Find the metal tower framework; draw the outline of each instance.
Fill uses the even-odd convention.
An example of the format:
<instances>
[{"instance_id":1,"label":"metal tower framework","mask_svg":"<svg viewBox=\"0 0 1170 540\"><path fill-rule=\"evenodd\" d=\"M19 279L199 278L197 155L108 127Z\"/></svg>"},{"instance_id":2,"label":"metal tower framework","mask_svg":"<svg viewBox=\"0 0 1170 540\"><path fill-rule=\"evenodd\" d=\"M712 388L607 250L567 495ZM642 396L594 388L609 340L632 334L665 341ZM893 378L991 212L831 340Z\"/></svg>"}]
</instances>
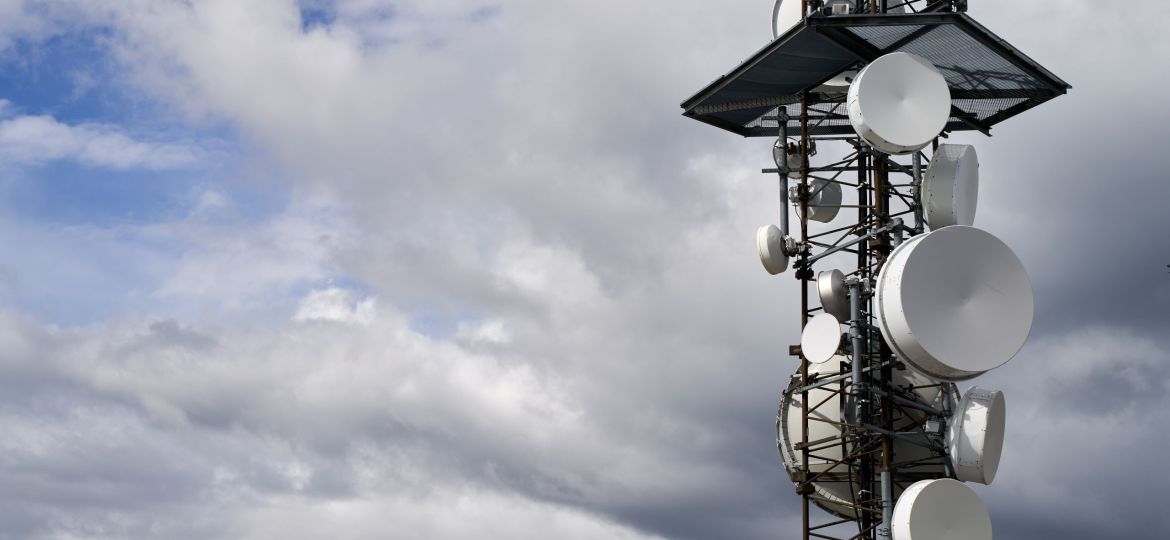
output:
<instances>
[{"instance_id":1,"label":"metal tower framework","mask_svg":"<svg viewBox=\"0 0 1170 540\"><path fill-rule=\"evenodd\" d=\"M943 434L958 391L953 384L941 383L942 407L922 401L916 393L894 384L894 368L903 369L880 334L874 315L872 286L887 256L906 237L924 233L922 208L916 201L924 167L930 162L923 152L915 153L908 164L874 150L858 137L826 136L813 137L808 134L817 119L837 114L840 103L821 108L809 104L808 96L802 96L799 115L800 180L794 180L796 197L799 250L794 272L800 283L802 328L822 308L810 306L810 289L814 290L817 264L838 253L855 255L855 267L845 275L850 292L849 362L841 362L836 375L809 375L810 364L798 346L790 346L790 354L800 357L800 370L787 391L777 416L777 432L788 429L789 421L800 421L801 441L793 446L801 466L791 477L802 500L803 538L852 539L888 538L895 493L920 480L955 475L946 454ZM855 204L842 204L842 210L856 209L856 223L817 232L810 232L808 214L814 180L837 184L856 193ZM816 143L845 142L854 149L847 156L822 166L809 166L809 157ZM836 483L855 497L846 503L825 499L813 486ZM781 202L787 215L790 172L783 162L762 172L780 175ZM810 423L830 423L840 430L840 437L810 441ZM895 453L895 439L929 449L928 455L905 459ZM818 409L828 400L835 400L844 417L838 421L810 415L810 409ZM893 418L911 416L911 412L923 420L896 429ZM802 404L799 420L786 415L789 399ZM788 140L786 110L779 111L780 140ZM810 404L810 390L831 390L829 396ZM811 459L835 462L826 468L811 470ZM819 454L824 451L840 447L843 460ZM816 521L815 504L830 512L823 521ZM853 521L856 534L834 537ZM782 460L788 450L777 437Z\"/></svg>"},{"instance_id":2,"label":"metal tower framework","mask_svg":"<svg viewBox=\"0 0 1170 540\"><path fill-rule=\"evenodd\" d=\"M781 232L796 241L790 244L795 276L800 284L802 329L822 308L810 306L810 288L816 286L817 270L841 268L848 255L853 268L845 273L850 300L848 358L831 371L813 374L799 346L791 346L788 353L801 359L777 414L778 448L802 502L803 539L888 539L891 514L897 493L918 480L955 476L944 442L947 420L956 405L957 388L951 383L935 383L940 400L926 404L913 387L895 384L895 372L904 368L884 340L876 323L873 285L890 252L907 237L925 233L923 211L918 198L924 171L940 142L937 137L929 150L895 158L872 149L852 131L843 92L822 92L824 81L894 51L907 51L928 58L946 77L954 105L941 138L957 131L977 131L990 135L991 126L1064 93L1071 87L965 15L967 0L909 0L902 2L857 1L853 15L833 15L822 0L800 0L804 19L753 56L682 104L686 116L747 137L777 137L781 150L775 166L762 172L779 175ZM828 183L837 183L855 204L840 204L840 213L856 210L856 221L847 226L810 231L809 203ZM838 147L846 155L818 167L809 165L818 148L823 151ZM811 424L830 423L840 435L809 441ZM840 414L829 418L809 413L833 401ZM850 499L830 499L817 488L834 485ZM788 433L799 422L800 439L786 446L778 433ZM799 157L799 178L791 177L786 152ZM800 418L789 418L787 403L800 401ZM797 208L795 228L789 219L789 204ZM886 13L902 5L907 13ZM918 452L899 451L912 444ZM813 512L816 505L829 513Z\"/></svg>"}]
</instances>

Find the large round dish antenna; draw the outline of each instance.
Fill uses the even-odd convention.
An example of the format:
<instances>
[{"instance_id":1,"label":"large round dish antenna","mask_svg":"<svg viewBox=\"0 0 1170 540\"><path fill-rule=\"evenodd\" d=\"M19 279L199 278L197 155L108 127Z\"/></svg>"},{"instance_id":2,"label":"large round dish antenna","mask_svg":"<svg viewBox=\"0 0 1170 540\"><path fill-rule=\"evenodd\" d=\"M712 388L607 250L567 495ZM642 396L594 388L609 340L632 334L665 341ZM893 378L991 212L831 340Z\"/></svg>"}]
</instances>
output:
<instances>
[{"instance_id":1,"label":"large round dish antenna","mask_svg":"<svg viewBox=\"0 0 1170 540\"><path fill-rule=\"evenodd\" d=\"M824 312L830 314L840 321L847 321L851 318L849 298L844 275L840 270L835 269L827 272L820 272L817 277L817 290Z\"/></svg>"},{"instance_id":2,"label":"large round dish antenna","mask_svg":"<svg viewBox=\"0 0 1170 540\"><path fill-rule=\"evenodd\" d=\"M921 201L924 211L926 222L933 231L951 225L973 225L977 204L979 179L978 174L979 165L977 154L974 147L969 145L942 144L934 154L922 182Z\"/></svg>"},{"instance_id":3,"label":"large round dish antenna","mask_svg":"<svg viewBox=\"0 0 1170 540\"><path fill-rule=\"evenodd\" d=\"M757 246L759 258L766 271L773 275L780 274L788 268L788 257L785 250L786 240L778 227L774 225L766 225L760 227L757 232Z\"/></svg>"},{"instance_id":4,"label":"large round dish antenna","mask_svg":"<svg viewBox=\"0 0 1170 540\"><path fill-rule=\"evenodd\" d=\"M850 121L856 132L875 149L890 154L908 154L923 148L939 135L950 117L951 97L946 80L928 60L909 53L897 52L882 56L866 66L853 81L848 91L847 102Z\"/></svg>"},{"instance_id":5,"label":"large round dish antenna","mask_svg":"<svg viewBox=\"0 0 1170 540\"><path fill-rule=\"evenodd\" d=\"M854 422L850 380L846 379L839 383L808 390L808 440L811 444L808 470L818 478L813 484L816 504L828 512L846 519L854 519L857 513L851 502L860 496L855 478L860 472L849 468L844 459L852 449L849 442L842 443L842 422ZM801 451L795 447L801 440L802 395L799 391L801 382L799 372L794 374L779 406L777 422L777 443L784 466L794 481L800 481ZM916 401L941 409L945 400L959 400L953 384L941 384L913 371L896 368L893 373L893 389L904 396L913 394ZM927 434L922 433L917 436L900 436L894 443L895 455L894 466L903 464L917 474L941 477L946 473L945 464L933 459ZM810 382L838 375L849 361L848 357L837 355L829 362L809 365ZM893 420L896 431L913 430L927 419L925 414L912 408L899 408L894 411ZM896 486L895 495L902 491Z\"/></svg>"},{"instance_id":6,"label":"large round dish antenna","mask_svg":"<svg viewBox=\"0 0 1170 540\"><path fill-rule=\"evenodd\" d=\"M951 226L909 239L896 248L879 274L876 289L877 318L881 332L899 357L913 368L930 377L953 382L972 378L1009 362L1022 347L1030 331L1034 309L1032 289L1025 269L1011 249L993 235L974 227Z\"/></svg>"},{"instance_id":7,"label":"large round dish antenna","mask_svg":"<svg viewBox=\"0 0 1170 540\"><path fill-rule=\"evenodd\" d=\"M835 356L840 346L842 333L840 323L836 317L827 313L822 313L809 320L802 332L801 343L801 349L803 354L808 361L815 364L825 363Z\"/></svg>"},{"instance_id":8,"label":"large round dish antenna","mask_svg":"<svg viewBox=\"0 0 1170 540\"><path fill-rule=\"evenodd\" d=\"M961 482L951 479L942 479L917 481L904 491L895 506L891 520L891 532L894 540L992 540L992 524L985 505L973 490Z\"/></svg>"},{"instance_id":9,"label":"large round dish antenna","mask_svg":"<svg viewBox=\"0 0 1170 540\"><path fill-rule=\"evenodd\" d=\"M956 476L959 480L989 485L993 482L999 463L1004 442L1006 407L1002 392L973 387L963 397L948 426L946 441Z\"/></svg>"}]
</instances>

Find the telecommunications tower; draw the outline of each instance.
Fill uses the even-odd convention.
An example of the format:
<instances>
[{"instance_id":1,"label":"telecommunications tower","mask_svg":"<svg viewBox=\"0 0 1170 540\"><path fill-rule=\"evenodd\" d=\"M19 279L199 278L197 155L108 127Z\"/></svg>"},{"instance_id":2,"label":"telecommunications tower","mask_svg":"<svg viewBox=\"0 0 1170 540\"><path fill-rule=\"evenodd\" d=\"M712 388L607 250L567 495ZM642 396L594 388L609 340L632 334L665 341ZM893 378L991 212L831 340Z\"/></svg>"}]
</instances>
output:
<instances>
[{"instance_id":1,"label":"telecommunications tower","mask_svg":"<svg viewBox=\"0 0 1170 540\"><path fill-rule=\"evenodd\" d=\"M987 508L966 483L990 484L995 477L1004 437L1005 401L1001 392L973 386L962 393L957 385L1008 362L1023 346L1033 322L1033 291L1023 264L1002 240L973 226L978 192L978 159L974 146L942 143L954 132L977 131L987 135L999 123L1067 92L1070 86L967 15L967 0L778 0L772 13L773 42L681 104L686 116L746 137L775 137L772 166L762 172L779 176L780 224L760 227L756 242L763 267L773 276L791 270L800 287L802 339L788 350L801 361L782 395L776 423L779 456L802 500L802 539L980 540L993 538Z\"/></svg>"}]
</instances>

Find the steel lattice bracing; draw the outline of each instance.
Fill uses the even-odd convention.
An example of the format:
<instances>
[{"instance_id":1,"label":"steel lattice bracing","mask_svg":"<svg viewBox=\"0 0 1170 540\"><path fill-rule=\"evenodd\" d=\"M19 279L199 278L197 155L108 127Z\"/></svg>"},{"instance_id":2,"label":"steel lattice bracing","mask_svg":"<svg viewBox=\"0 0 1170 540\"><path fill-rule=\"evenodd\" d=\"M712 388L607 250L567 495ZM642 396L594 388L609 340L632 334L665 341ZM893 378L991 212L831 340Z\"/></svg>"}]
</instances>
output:
<instances>
[{"instance_id":1,"label":"steel lattice bracing","mask_svg":"<svg viewBox=\"0 0 1170 540\"><path fill-rule=\"evenodd\" d=\"M901 236L922 231L913 196L916 166L903 157L900 161L873 151L857 138L835 138L854 149L840 159L828 158L822 166L807 166L796 186L806 186L815 180L834 182L855 193L854 204L842 206L857 212L852 225L823 225L821 230L811 230L806 207L797 212L800 242L808 248L795 265L801 286L803 321L822 309L811 305L809 297L817 271L838 268L858 279L858 335L850 349L861 377L854 370L855 362L845 363L827 376L808 376L806 359L786 393L801 394L790 398L817 409L829 398L837 403L832 407L846 412L840 421L841 435L837 440L808 440L809 423L832 422L806 412L794 419L782 407L777 419L779 430L794 422L802 422L802 441L791 448L780 447L782 459L801 464L791 478L810 508L818 506L828 512L806 511L806 538L877 538L884 510L880 474L888 470L895 494L918 480L949 476L942 434L956 391L950 383L942 383L943 405L917 402L915 395L893 384L893 371L898 365L877 330L872 295L863 284L872 283L890 251ZM811 461L826 461L824 452L837 447L849 448L836 464L816 471L807 464ZM908 440L924 450L907 457L894 451L894 439ZM896 427L892 419L913 408L923 421ZM814 486L824 491L857 494L846 503L825 498ZM827 388L832 392L828 398L810 399L807 392ZM807 190L802 188L794 204L807 205ZM823 150L831 139L807 137L808 142L819 141ZM842 253L854 261L851 268L842 268ZM819 255L838 248L836 261ZM919 169L929 161L925 152L918 156ZM924 424L932 421L935 429L929 432ZM797 117L798 125L811 122ZM799 347L792 348L799 357Z\"/></svg>"},{"instance_id":2,"label":"steel lattice bracing","mask_svg":"<svg viewBox=\"0 0 1170 540\"><path fill-rule=\"evenodd\" d=\"M863 14L835 15L811 11L823 2L801 0L810 16L683 103L684 115L741 135L796 140L800 164L798 178L790 178L787 161L763 172L780 176L783 230L798 241L794 274L800 285L802 327L822 308L809 305L817 271L839 268L850 277L851 302L849 358L813 374L798 345L789 349L801 362L785 393L777 416L778 448L802 502L803 539L887 539L889 512L900 490L921 479L955 477L943 440L947 420L956 404L957 390L951 383L934 383L938 401L926 404L915 390L895 381L902 368L876 327L872 285L891 251L908 235L922 234L925 228L917 196L923 171L938 144L914 155L896 158L874 151L854 133L845 109L845 92L823 83L891 52L908 52L929 60L941 72L949 87L953 106L943 133L973 129L987 134L994 125L1067 92L1070 86L965 14L965 0L908 0L906 14L879 13L878 2L856 2ZM820 225L809 221L809 189L815 182L839 184L854 203L840 205L850 224ZM810 441L810 425L831 425L836 435ZM789 227L788 189L794 185L797 222ZM822 151L815 166L809 163L818 142ZM830 148L841 149L840 157L825 158ZM787 445L781 438L796 431Z\"/></svg>"},{"instance_id":3,"label":"steel lattice bracing","mask_svg":"<svg viewBox=\"0 0 1170 540\"><path fill-rule=\"evenodd\" d=\"M1070 86L965 14L945 12L838 16L815 15L794 27L730 72L682 103L685 115L741 135L771 137L776 135L777 107L785 107L792 121L791 128L796 129L801 93L811 89L847 70L855 68L891 52L909 52L928 59L945 75L955 104L946 131L974 130L988 132L994 125L1067 92ZM814 121L809 134L853 134L847 119L836 105L844 103L844 94L811 91L807 96Z\"/></svg>"}]
</instances>

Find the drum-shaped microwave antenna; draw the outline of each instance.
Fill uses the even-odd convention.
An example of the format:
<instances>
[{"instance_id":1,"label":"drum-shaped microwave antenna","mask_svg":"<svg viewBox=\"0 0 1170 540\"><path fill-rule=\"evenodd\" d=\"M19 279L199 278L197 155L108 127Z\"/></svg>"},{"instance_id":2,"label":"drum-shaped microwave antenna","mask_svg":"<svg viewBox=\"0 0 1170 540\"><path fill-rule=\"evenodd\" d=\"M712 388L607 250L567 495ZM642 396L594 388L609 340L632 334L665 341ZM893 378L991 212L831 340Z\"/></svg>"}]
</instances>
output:
<instances>
[{"instance_id":1,"label":"drum-shaped microwave antenna","mask_svg":"<svg viewBox=\"0 0 1170 540\"><path fill-rule=\"evenodd\" d=\"M979 164L977 154L974 147L969 145L943 144L935 151L922 181L921 200L927 225L933 230L952 225L972 225L976 212L979 180L978 175Z\"/></svg>"},{"instance_id":2,"label":"drum-shaped microwave antenna","mask_svg":"<svg viewBox=\"0 0 1170 540\"><path fill-rule=\"evenodd\" d=\"M849 119L856 132L875 149L890 154L908 154L923 148L939 135L950 117L951 97L946 80L928 60L909 53L897 52L882 56L869 64L859 73L850 86L847 98Z\"/></svg>"},{"instance_id":3,"label":"drum-shaped microwave antenna","mask_svg":"<svg viewBox=\"0 0 1170 540\"><path fill-rule=\"evenodd\" d=\"M946 441L956 476L959 480L990 485L994 479L1001 457L1005 431L1005 403L1002 392L973 387L965 393L948 426Z\"/></svg>"},{"instance_id":4,"label":"drum-shaped microwave antenna","mask_svg":"<svg viewBox=\"0 0 1170 540\"><path fill-rule=\"evenodd\" d=\"M913 368L930 377L952 382L969 379L1009 362L1024 344L1032 324L1034 304L1032 288L1025 269L1011 249L995 236L974 227L951 226L911 238L894 250L878 276L875 300L880 331L897 355Z\"/></svg>"},{"instance_id":5,"label":"drum-shaped microwave antenna","mask_svg":"<svg viewBox=\"0 0 1170 540\"><path fill-rule=\"evenodd\" d=\"M904 491L895 506L891 520L891 532L894 540L992 540L992 525L986 506L972 489L961 482L948 478L917 481Z\"/></svg>"},{"instance_id":6,"label":"drum-shaped microwave antenna","mask_svg":"<svg viewBox=\"0 0 1170 540\"><path fill-rule=\"evenodd\" d=\"M801 349L803 354L808 361L815 364L825 363L836 355L840 346L842 333L840 323L836 317L827 313L822 313L809 320L802 332L801 341Z\"/></svg>"},{"instance_id":7,"label":"drum-shaped microwave antenna","mask_svg":"<svg viewBox=\"0 0 1170 540\"><path fill-rule=\"evenodd\" d=\"M827 272L820 272L817 277L817 290L824 312L830 314L840 321L848 321L850 317L850 307L844 273L835 269Z\"/></svg>"},{"instance_id":8,"label":"drum-shaped microwave antenna","mask_svg":"<svg viewBox=\"0 0 1170 540\"><path fill-rule=\"evenodd\" d=\"M757 247L759 257L766 271L773 275L781 274L788 268L788 257L785 250L786 240L778 227L774 225L764 225L757 230Z\"/></svg>"}]
</instances>

